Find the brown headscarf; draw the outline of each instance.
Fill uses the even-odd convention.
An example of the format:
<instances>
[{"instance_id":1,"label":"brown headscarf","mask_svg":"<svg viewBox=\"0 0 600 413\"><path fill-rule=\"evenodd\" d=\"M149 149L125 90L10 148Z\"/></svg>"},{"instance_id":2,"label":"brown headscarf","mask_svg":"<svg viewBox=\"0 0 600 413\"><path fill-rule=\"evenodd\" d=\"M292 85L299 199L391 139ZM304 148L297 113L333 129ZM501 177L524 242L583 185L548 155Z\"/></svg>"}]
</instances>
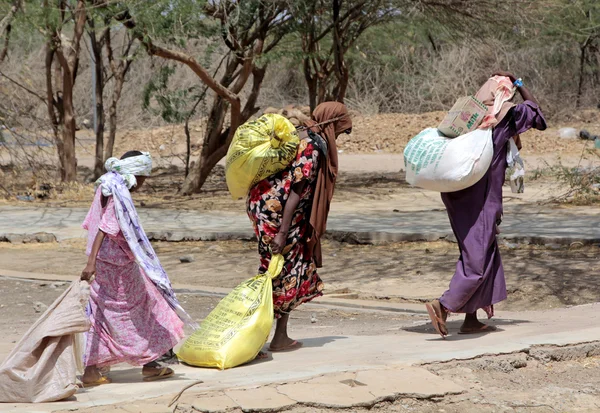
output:
<instances>
[{"instance_id":1,"label":"brown headscarf","mask_svg":"<svg viewBox=\"0 0 600 413\"><path fill-rule=\"evenodd\" d=\"M312 229L312 234L308 244L310 250L315 258L317 267L322 267L322 258L320 238L325 232L327 219L333 194L338 171L338 154L336 142L336 136L352 128L352 121L345 105L338 102L327 102L319 105L315 108L311 119L304 122L305 126L321 136L327 142L328 150L326 162L322 162L319 169L313 200L310 222Z\"/></svg>"}]
</instances>

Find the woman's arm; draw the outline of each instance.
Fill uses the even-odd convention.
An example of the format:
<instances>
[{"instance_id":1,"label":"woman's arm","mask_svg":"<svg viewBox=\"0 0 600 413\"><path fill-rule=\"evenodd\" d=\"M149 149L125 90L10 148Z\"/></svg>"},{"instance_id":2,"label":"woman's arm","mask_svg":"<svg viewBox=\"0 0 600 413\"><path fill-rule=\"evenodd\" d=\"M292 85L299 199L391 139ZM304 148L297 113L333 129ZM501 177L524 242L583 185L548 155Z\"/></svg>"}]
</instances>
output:
<instances>
[{"instance_id":1,"label":"woman's arm","mask_svg":"<svg viewBox=\"0 0 600 413\"><path fill-rule=\"evenodd\" d=\"M302 193L306 185L306 180L302 180L292 186L290 194L285 204L283 213L282 222L278 232L271 244L271 250L273 254L281 254L286 245L286 242L289 230L294 213L300 201Z\"/></svg>"},{"instance_id":2,"label":"woman's arm","mask_svg":"<svg viewBox=\"0 0 600 413\"><path fill-rule=\"evenodd\" d=\"M518 87L518 90L524 100L527 100L532 102L539 106L540 106L539 103L534 96L530 90L524 86L520 87Z\"/></svg>"},{"instance_id":3,"label":"woman's arm","mask_svg":"<svg viewBox=\"0 0 600 413\"><path fill-rule=\"evenodd\" d=\"M98 232L93 243L91 252L88 259L88 262L81 275L81 280L90 280L93 275L95 274L96 270L96 258L98 253L106 234L102 231L98 229Z\"/></svg>"}]
</instances>

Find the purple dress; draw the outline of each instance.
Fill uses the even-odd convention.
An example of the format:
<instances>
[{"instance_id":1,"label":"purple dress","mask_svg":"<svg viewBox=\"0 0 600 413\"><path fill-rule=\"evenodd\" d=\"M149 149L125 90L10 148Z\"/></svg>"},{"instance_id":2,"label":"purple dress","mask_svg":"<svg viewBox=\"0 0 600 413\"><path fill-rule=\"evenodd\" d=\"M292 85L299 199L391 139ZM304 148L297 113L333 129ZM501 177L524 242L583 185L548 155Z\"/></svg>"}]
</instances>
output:
<instances>
[{"instance_id":1,"label":"purple dress","mask_svg":"<svg viewBox=\"0 0 600 413\"><path fill-rule=\"evenodd\" d=\"M506 299L507 295L504 273L496 236L497 226L500 222L503 214L502 201L502 189L505 179L507 144L509 139L532 128L542 130L546 129L546 122L539 106L529 100L515 106L493 130L494 154L490 168L481 180L471 187L460 191L442 194L442 200L445 204L452 228L460 249L460 256L456 266L456 271L447 290L440 299L441 304L452 313L473 313L480 309L484 309L489 317L493 317L493 305Z\"/></svg>"}]
</instances>

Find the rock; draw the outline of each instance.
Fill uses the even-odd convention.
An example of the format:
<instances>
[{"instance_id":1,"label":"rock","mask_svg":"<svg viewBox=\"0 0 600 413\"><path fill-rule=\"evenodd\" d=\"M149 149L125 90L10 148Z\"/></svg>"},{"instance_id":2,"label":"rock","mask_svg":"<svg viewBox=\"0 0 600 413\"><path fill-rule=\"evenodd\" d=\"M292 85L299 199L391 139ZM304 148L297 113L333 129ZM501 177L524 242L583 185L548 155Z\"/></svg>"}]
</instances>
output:
<instances>
[{"instance_id":1,"label":"rock","mask_svg":"<svg viewBox=\"0 0 600 413\"><path fill-rule=\"evenodd\" d=\"M193 255L187 255L179 258L180 262L183 263L191 263L195 261Z\"/></svg>"},{"instance_id":2,"label":"rock","mask_svg":"<svg viewBox=\"0 0 600 413\"><path fill-rule=\"evenodd\" d=\"M0 240L11 243L12 244L18 244L23 243L26 237L24 235L20 234L5 234L0 237Z\"/></svg>"},{"instance_id":3,"label":"rock","mask_svg":"<svg viewBox=\"0 0 600 413\"><path fill-rule=\"evenodd\" d=\"M43 303L39 302L35 302L33 306L35 312L37 313L41 313L47 310L48 307Z\"/></svg>"},{"instance_id":4,"label":"rock","mask_svg":"<svg viewBox=\"0 0 600 413\"><path fill-rule=\"evenodd\" d=\"M38 233L34 234L35 240L40 243L50 243L57 242L56 236L54 234L50 233L40 232L42 233Z\"/></svg>"},{"instance_id":5,"label":"rock","mask_svg":"<svg viewBox=\"0 0 600 413\"><path fill-rule=\"evenodd\" d=\"M272 107L267 107L264 111L263 113L266 114L278 114L280 113L280 109L279 109Z\"/></svg>"},{"instance_id":6,"label":"rock","mask_svg":"<svg viewBox=\"0 0 600 413\"><path fill-rule=\"evenodd\" d=\"M310 106L301 106L298 108L305 116L310 117L311 113Z\"/></svg>"},{"instance_id":7,"label":"rock","mask_svg":"<svg viewBox=\"0 0 600 413\"><path fill-rule=\"evenodd\" d=\"M586 130L581 130L579 133L579 135L580 139L585 140L590 140L594 141L599 138L598 137L598 136L592 134Z\"/></svg>"},{"instance_id":8,"label":"rock","mask_svg":"<svg viewBox=\"0 0 600 413\"><path fill-rule=\"evenodd\" d=\"M578 133L576 129L574 128L569 127L565 128L562 128L558 130L560 138L565 139L574 139L578 137Z\"/></svg>"}]
</instances>

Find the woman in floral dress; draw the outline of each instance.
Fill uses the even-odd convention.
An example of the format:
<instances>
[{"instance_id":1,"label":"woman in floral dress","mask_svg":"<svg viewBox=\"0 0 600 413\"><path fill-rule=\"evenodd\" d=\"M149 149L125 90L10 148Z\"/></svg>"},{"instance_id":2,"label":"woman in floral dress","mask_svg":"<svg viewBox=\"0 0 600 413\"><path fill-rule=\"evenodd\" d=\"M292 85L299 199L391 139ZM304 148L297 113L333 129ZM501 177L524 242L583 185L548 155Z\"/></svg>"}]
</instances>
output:
<instances>
[{"instance_id":1,"label":"woman in floral dress","mask_svg":"<svg viewBox=\"0 0 600 413\"><path fill-rule=\"evenodd\" d=\"M337 155L336 138L342 133L351 133L352 123L346 107L342 103L328 102L317 107L301 134L301 139L296 158L288 168L260 182L251 189L247 201L247 210L259 242L260 265L258 273L266 273L272 254L284 254L285 264L279 277L273 280L273 296L275 315L277 319L276 330L269 349L273 352L291 350L301 347L301 343L290 338L286 332L290 312L303 303L322 295L324 285L317 272L322 262L320 239L325 231L327 217L337 175Z\"/></svg>"}]
</instances>

